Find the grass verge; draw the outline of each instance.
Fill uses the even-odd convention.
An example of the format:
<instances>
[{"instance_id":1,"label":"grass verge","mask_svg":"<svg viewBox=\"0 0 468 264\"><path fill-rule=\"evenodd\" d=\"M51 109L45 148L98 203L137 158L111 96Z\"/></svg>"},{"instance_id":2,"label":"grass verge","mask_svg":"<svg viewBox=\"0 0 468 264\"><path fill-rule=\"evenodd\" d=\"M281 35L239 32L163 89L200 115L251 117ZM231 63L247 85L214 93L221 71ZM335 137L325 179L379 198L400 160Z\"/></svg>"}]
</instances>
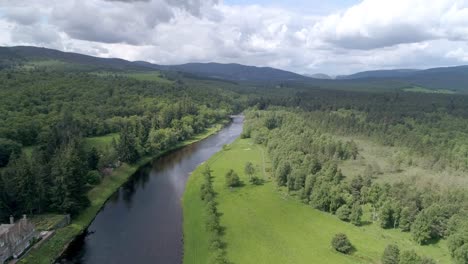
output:
<instances>
[{"instance_id":1,"label":"grass verge","mask_svg":"<svg viewBox=\"0 0 468 264\"><path fill-rule=\"evenodd\" d=\"M147 156L141 159L134 165L124 164L113 172L111 175L104 178L101 183L91 190L88 195L91 205L73 219L71 224L66 227L58 229L53 237L36 249L31 250L20 262L26 264L49 264L54 262L66 248L71 241L85 230L91 223L99 211L111 195L122 185L142 166L154 159L176 149L189 145L204 139L217 132L224 126L220 124L212 127L191 139L180 143L173 147L155 156ZM108 140L107 138L103 140L95 139L95 141L100 142Z\"/></svg>"}]
</instances>

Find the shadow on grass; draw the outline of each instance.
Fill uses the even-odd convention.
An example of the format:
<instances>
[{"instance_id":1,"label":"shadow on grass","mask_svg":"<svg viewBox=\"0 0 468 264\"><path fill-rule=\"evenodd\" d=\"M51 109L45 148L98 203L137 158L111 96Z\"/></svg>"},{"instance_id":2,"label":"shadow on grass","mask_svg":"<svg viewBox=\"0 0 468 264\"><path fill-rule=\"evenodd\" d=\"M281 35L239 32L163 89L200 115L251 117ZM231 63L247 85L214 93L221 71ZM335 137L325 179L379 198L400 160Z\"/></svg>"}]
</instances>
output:
<instances>
[{"instance_id":1,"label":"shadow on grass","mask_svg":"<svg viewBox=\"0 0 468 264\"><path fill-rule=\"evenodd\" d=\"M371 225L373 223L370 221L360 221L362 222L358 225L356 226L360 227L363 227Z\"/></svg>"}]
</instances>

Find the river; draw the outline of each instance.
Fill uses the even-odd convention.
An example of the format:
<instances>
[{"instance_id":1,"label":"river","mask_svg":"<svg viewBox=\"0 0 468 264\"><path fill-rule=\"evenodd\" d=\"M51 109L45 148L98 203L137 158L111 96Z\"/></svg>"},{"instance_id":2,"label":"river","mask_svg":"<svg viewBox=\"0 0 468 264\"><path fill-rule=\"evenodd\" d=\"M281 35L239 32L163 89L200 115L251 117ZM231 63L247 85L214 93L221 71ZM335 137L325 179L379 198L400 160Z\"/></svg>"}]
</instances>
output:
<instances>
[{"instance_id":1,"label":"river","mask_svg":"<svg viewBox=\"0 0 468 264\"><path fill-rule=\"evenodd\" d=\"M89 227L86 234L76 239L67 250L61 262L68 263L98 264L109 263L115 264L126 263L177 264L182 263L183 255L183 233L182 226L183 218L181 200L188 177L194 169L221 149L223 145L233 142L242 132L243 116L234 116L232 122L216 134L204 140L173 152L155 160L147 166L143 167L123 186L108 201Z\"/></svg>"}]
</instances>

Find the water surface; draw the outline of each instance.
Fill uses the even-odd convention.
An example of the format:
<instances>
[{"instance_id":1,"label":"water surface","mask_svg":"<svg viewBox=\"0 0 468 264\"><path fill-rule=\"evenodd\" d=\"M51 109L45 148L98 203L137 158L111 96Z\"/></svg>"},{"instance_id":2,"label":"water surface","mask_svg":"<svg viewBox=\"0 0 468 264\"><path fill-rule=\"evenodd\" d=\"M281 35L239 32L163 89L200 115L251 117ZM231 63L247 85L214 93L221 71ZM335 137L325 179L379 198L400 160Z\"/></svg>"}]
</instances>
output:
<instances>
[{"instance_id":1,"label":"water surface","mask_svg":"<svg viewBox=\"0 0 468 264\"><path fill-rule=\"evenodd\" d=\"M181 200L188 177L194 169L221 149L223 145L231 143L241 134L243 117L237 116L233 118L233 122L218 133L202 141L173 152L165 156L155 160L150 164L142 168L117 192L110 199L89 227L87 235L81 237L75 241L65 254L62 262L71 263L102 264L107 263L120 264L135 263L142 264L149 263L153 264L158 263L165 264L182 263L183 253L182 211Z\"/></svg>"}]
</instances>

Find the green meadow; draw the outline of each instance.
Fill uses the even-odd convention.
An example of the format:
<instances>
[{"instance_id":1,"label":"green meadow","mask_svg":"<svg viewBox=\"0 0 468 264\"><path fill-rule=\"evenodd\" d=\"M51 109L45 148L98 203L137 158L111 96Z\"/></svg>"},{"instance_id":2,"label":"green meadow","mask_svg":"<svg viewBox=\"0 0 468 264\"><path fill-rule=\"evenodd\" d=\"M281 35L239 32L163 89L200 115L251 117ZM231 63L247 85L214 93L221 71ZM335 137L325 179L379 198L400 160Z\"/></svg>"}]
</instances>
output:
<instances>
[{"instance_id":1,"label":"green meadow","mask_svg":"<svg viewBox=\"0 0 468 264\"><path fill-rule=\"evenodd\" d=\"M455 94L455 92L450 90L444 89L429 89L422 87L418 86L414 86L412 87L403 89L403 91L408 92L426 93L430 93L447 94Z\"/></svg>"},{"instance_id":2,"label":"green meadow","mask_svg":"<svg viewBox=\"0 0 468 264\"><path fill-rule=\"evenodd\" d=\"M414 249L417 253L433 258L439 263L451 263L445 240L426 246L418 246L411 238L410 234L395 230L384 230L364 217L365 225L358 227L340 220L336 216L316 210L290 196L282 189L277 188L269 173L270 165L265 151L261 146L252 144L251 139L239 139L232 144L212 157L207 163L213 172L213 185L217 195L215 199L218 203L218 209L221 214L220 221L225 230L222 239L226 244L227 257L233 264L266 263L270 264L301 263L380 263L380 259L385 247L389 244L396 244L403 250ZM201 172L204 166L200 166L189 179L183 200L184 218L184 264L208 263L212 254L208 243L210 235L206 230L204 204L200 198L200 189L203 179ZM331 239L337 233L345 233L357 250L352 255L344 255L336 252L330 247ZM250 184L244 172L244 165L249 161L254 164L257 176L265 180L264 185L256 186ZM232 189L225 187L225 173L233 168L239 175L245 186Z\"/></svg>"}]
</instances>

